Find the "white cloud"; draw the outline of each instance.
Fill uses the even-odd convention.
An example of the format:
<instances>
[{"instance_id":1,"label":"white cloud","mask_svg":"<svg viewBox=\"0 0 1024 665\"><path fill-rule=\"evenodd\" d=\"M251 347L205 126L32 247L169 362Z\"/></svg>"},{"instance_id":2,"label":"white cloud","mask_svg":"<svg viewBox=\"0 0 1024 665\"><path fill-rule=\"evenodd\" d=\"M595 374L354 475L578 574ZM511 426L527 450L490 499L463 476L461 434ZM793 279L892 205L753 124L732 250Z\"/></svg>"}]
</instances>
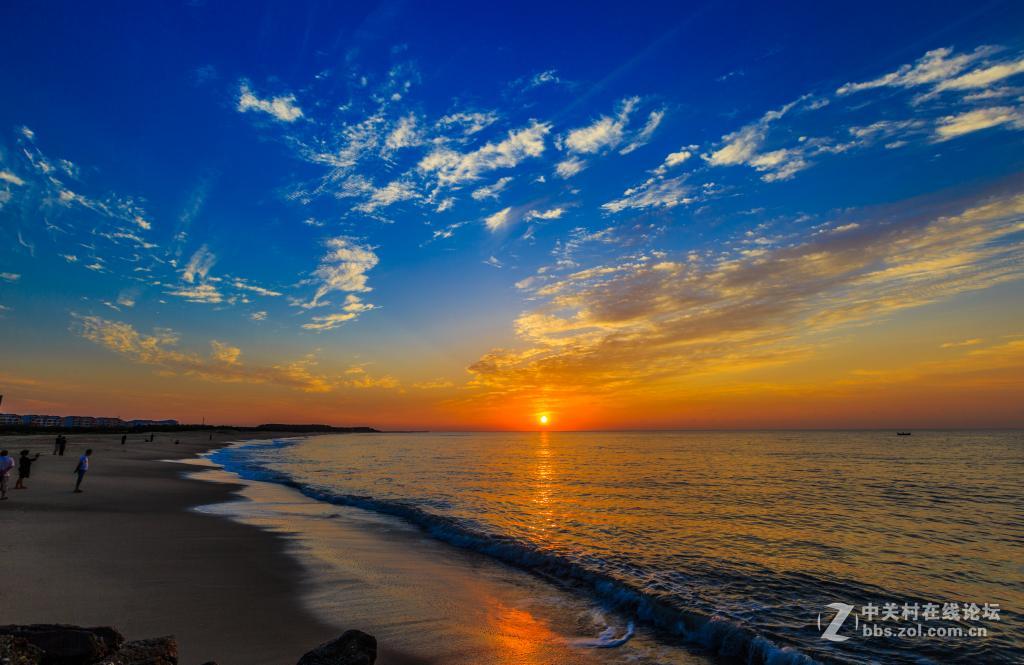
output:
<instances>
[{"instance_id":1,"label":"white cloud","mask_svg":"<svg viewBox=\"0 0 1024 665\"><path fill-rule=\"evenodd\" d=\"M438 124L443 127L460 127L465 135L471 135L481 131L498 120L499 116L493 112L471 112L469 113L463 112L452 114L442 117Z\"/></svg>"},{"instance_id":2,"label":"white cloud","mask_svg":"<svg viewBox=\"0 0 1024 665\"><path fill-rule=\"evenodd\" d=\"M254 321L262 321L266 319L268 314L266 311L257 311L250 314L249 318Z\"/></svg>"},{"instance_id":3,"label":"white cloud","mask_svg":"<svg viewBox=\"0 0 1024 665\"><path fill-rule=\"evenodd\" d=\"M621 101L616 117L603 116L588 126L575 129L570 131L563 140L564 147L571 153L586 154L594 154L617 146L622 142L626 125L640 99L634 97Z\"/></svg>"},{"instance_id":4,"label":"white cloud","mask_svg":"<svg viewBox=\"0 0 1024 665\"><path fill-rule=\"evenodd\" d=\"M234 281L235 288L251 292L261 296L274 297L282 296L284 294L260 286L248 283L247 281L237 277Z\"/></svg>"},{"instance_id":5,"label":"white cloud","mask_svg":"<svg viewBox=\"0 0 1024 665\"><path fill-rule=\"evenodd\" d=\"M665 114L665 110L658 110L650 113L647 121L642 129L638 132L627 146L620 151L620 154L628 154L649 143L655 131L663 119Z\"/></svg>"},{"instance_id":6,"label":"white cloud","mask_svg":"<svg viewBox=\"0 0 1024 665\"><path fill-rule=\"evenodd\" d=\"M190 284L195 283L197 279L200 281L205 280L210 270L216 261L215 255L210 251L206 245L203 245L193 254L185 267L182 271L182 280Z\"/></svg>"},{"instance_id":7,"label":"white cloud","mask_svg":"<svg viewBox=\"0 0 1024 665\"><path fill-rule=\"evenodd\" d=\"M1005 125L1015 129L1024 129L1024 110L1018 107L1009 107L1003 106L976 110L954 115L947 116L939 120L935 129L935 141L944 141L977 131L993 127Z\"/></svg>"},{"instance_id":8,"label":"white cloud","mask_svg":"<svg viewBox=\"0 0 1024 665\"><path fill-rule=\"evenodd\" d=\"M371 183L360 176L354 176L346 182L347 187L338 193L338 197L369 195L364 201L356 205L355 209L361 212L370 213L374 212L380 208L389 206L401 201L415 199L420 197L411 183L397 180L379 188L374 187Z\"/></svg>"},{"instance_id":9,"label":"white cloud","mask_svg":"<svg viewBox=\"0 0 1024 665\"><path fill-rule=\"evenodd\" d=\"M560 79L557 74L556 70L552 69L538 73L531 78L528 87L538 87L546 84L559 83Z\"/></svg>"},{"instance_id":10,"label":"white cloud","mask_svg":"<svg viewBox=\"0 0 1024 665\"><path fill-rule=\"evenodd\" d=\"M222 295L213 284L204 283L193 286L181 286L173 290L167 291L169 295L180 297L190 302L214 304L220 303L224 300Z\"/></svg>"},{"instance_id":11,"label":"white cloud","mask_svg":"<svg viewBox=\"0 0 1024 665\"><path fill-rule=\"evenodd\" d=\"M883 87L892 87L909 88L929 84L938 84L959 74L975 62L994 52L993 47L981 46L971 53L954 56L952 48L941 48L929 51L913 64L905 64L894 71L872 80L859 83L847 83L837 89L837 95L845 95L866 90Z\"/></svg>"},{"instance_id":12,"label":"white cloud","mask_svg":"<svg viewBox=\"0 0 1024 665\"><path fill-rule=\"evenodd\" d=\"M498 259L492 255L487 259L482 262L485 264L497 268L503 268L503 263Z\"/></svg>"},{"instance_id":13,"label":"white cloud","mask_svg":"<svg viewBox=\"0 0 1024 665\"><path fill-rule=\"evenodd\" d=\"M492 232L496 232L506 227L511 222L511 207L507 207L485 218L484 222L487 228Z\"/></svg>"},{"instance_id":14,"label":"white cloud","mask_svg":"<svg viewBox=\"0 0 1024 665\"><path fill-rule=\"evenodd\" d=\"M349 321L356 319L361 314L376 308L376 306L362 301L359 297L353 294L348 294L341 312L320 316L314 316L311 321L301 326L305 329L319 331L332 330Z\"/></svg>"},{"instance_id":15,"label":"white cloud","mask_svg":"<svg viewBox=\"0 0 1024 665\"><path fill-rule=\"evenodd\" d=\"M684 184L683 176L663 181L653 177L640 186L626 190L621 198L603 204L602 208L613 213L617 213L627 209L664 208L672 208L682 204L690 203L693 199L689 195L692 189Z\"/></svg>"},{"instance_id":16,"label":"white cloud","mask_svg":"<svg viewBox=\"0 0 1024 665\"><path fill-rule=\"evenodd\" d=\"M449 186L477 180L483 173L501 168L513 168L526 159L540 156L545 149L544 138L550 131L550 124L533 121L527 128L509 132L506 139L497 143L488 143L476 150L468 153L461 153L446 147L438 147L422 159L418 165L420 171L426 173L435 173L439 184Z\"/></svg>"},{"instance_id":17,"label":"white cloud","mask_svg":"<svg viewBox=\"0 0 1024 665\"><path fill-rule=\"evenodd\" d=\"M0 170L0 181L4 181L14 185L21 186L25 184L25 181L12 172L7 170Z\"/></svg>"},{"instance_id":18,"label":"white cloud","mask_svg":"<svg viewBox=\"0 0 1024 665\"><path fill-rule=\"evenodd\" d=\"M535 219L546 220L551 220L561 218L565 212L564 208L559 207L543 211L535 210L531 210L524 215L524 220L530 221Z\"/></svg>"},{"instance_id":19,"label":"white cloud","mask_svg":"<svg viewBox=\"0 0 1024 665\"><path fill-rule=\"evenodd\" d=\"M935 87L935 91L956 90L963 90L981 88L986 88L992 84L1003 80L1009 77L1024 73L1024 58L1014 61L1002 63L978 69L961 75L955 78L942 81Z\"/></svg>"},{"instance_id":20,"label":"white cloud","mask_svg":"<svg viewBox=\"0 0 1024 665\"><path fill-rule=\"evenodd\" d=\"M688 150L683 149L679 151L671 153L664 159L664 166L671 168L686 161L692 157L692 153Z\"/></svg>"},{"instance_id":21,"label":"white cloud","mask_svg":"<svg viewBox=\"0 0 1024 665\"><path fill-rule=\"evenodd\" d=\"M243 82L240 86L240 95L237 107L238 112L247 112L253 110L257 110L268 114L283 122L293 122L303 116L303 112L295 103L296 98L292 94L265 99L261 99L254 95L247 83Z\"/></svg>"},{"instance_id":22,"label":"white cloud","mask_svg":"<svg viewBox=\"0 0 1024 665\"><path fill-rule=\"evenodd\" d=\"M570 157L559 162L556 166L556 174L563 179L567 179L576 175L586 168L587 162L576 157Z\"/></svg>"},{"instance_id":23,"label":"white cloud","mask_svg":"<svg viewBox=\"0 0 1024 665\"><path fill-rule=\"evenodd\" d=\"M347 237L338 237L327 240L326 244L328 251L322 258L319 265L312 275L313 279L318 285L313 298L307 303L300 305L307 309L323 305L322 299L333 292L365 292L371 290L367 283L368 278L366 273L378 264L379 260L372 247L358 243Z\"/></svg>"},{"instance_id":24,"label":"white cloud","mask_svg":"<svg viewBox=\"0 0 1024 665\"><path fill-rule=\"evenodd\" d=\"M11 282L16 282L20 280L21 276L20 274L9 272L0 272L0 280Z\"/></svg>"},{"instance_id":25,"label":"white cloud","mask_svg":"<svg viewBox=\"0 0 1024 665\"><path fill-rule=\"evenodd\" d=\"M487 186L481 187L473 191L471 195L473 199L478 201L490 198L497 199L499 195L513 179L512 177L503 177L491 185Z\"/></svg>"},{"instance_id":26,"label":"white cloud","mask_svg":"<svg viewBox=\"0 0 1024 665\"><path fill-rule=\"evenodd\" d=\"M798 103L804 101L805 96L778 109L767 112L759 120L723 137L724 145L711 153L701 157L712 166L748 165L763 173L762 179L766 181L784 180L790 178L797 172L809 166L802 149L798 148L776 150L762 153L761 150L765 142L770 125L784 116Z\"/></svg>"},{"instance_id":27,"label":"white cloud","mask_svg":"<svg viewBox=\"0 0 1024 665\"><path fill-rule=\"evenodd\" d=\"M416 115L410 114L399 120L387 137L385 141L385 147L389 150L396 150L407 147L411 147L419 145L423 142L422 134L417 125Z\"/></svg>"}]
</instances>

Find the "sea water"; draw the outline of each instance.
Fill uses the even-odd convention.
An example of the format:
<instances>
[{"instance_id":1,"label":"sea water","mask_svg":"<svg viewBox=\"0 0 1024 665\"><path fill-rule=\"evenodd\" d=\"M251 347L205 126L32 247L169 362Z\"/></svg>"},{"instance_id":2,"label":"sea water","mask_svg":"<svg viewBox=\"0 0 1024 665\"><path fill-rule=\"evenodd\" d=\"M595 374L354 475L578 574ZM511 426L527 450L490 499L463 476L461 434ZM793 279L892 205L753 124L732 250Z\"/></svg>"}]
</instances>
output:
<instances>
[{"instance_id":1,"label":"sea water","mask_svg":"<svg viewBox=\"0 0 1024 665\"><path fill-rule=\"evenodd\" d=\"M402 521L448 547L470 550L526 572L641 626L673 649L715 660L747 662L1012 663L1022 660L1021 604L1024 599L1021 546L1024 541L1024 432L920 432L898 438L893 432L575 432L356 434L249 443L213 452L212 461L248 479L283 483L322 503L381 514ZM578 641L576 648L628 649L633 630L621 627ZM660 651L659 663L674 660Z\"/></svg>"}]
</instances>

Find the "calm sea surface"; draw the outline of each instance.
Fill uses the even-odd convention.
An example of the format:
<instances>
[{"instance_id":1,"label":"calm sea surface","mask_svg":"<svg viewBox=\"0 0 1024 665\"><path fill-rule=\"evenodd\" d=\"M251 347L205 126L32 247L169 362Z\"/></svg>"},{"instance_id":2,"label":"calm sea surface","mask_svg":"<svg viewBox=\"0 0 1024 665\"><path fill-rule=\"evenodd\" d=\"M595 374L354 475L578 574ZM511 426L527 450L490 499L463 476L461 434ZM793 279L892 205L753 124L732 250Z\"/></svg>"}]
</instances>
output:
<instances>
[{"instance_id":1,"label":"calm sea surface","mask_svg":"<svg viewBox=\"0 0 1024 665\"><path fill-rule=\"evenodd\" d=\"M289 484L318 500L395 515L454 545L474 549L577 590L702 653L749 662L1023 662L1024 432L917 432L906 438L887 432L542 432L538 433L329 435L289 441L259 442L217 451L211 459L246 478ZM832 641L821 638L837 610L826 607L836 603L854 606ZM928 616L928 604L936 605L937 619ZM864 635L888 628L891 635ZM954 602L960 619L950 617Z\"/></svg>"}]
</instances>

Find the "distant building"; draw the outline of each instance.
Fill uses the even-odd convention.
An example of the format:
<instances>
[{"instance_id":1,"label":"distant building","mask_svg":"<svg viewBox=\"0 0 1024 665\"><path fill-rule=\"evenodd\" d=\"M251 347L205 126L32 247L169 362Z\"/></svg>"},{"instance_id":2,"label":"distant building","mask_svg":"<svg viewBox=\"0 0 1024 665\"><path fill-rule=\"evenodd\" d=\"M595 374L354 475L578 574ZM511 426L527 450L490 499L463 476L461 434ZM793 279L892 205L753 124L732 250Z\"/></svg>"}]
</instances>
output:
<instances>
[{"instance_id":1,"label":"distant building","mask_svg":"<svg viewBox=\"0 0 1024 665\"><path fill-rule=\"evenodd\" d=\"M59 416L31 414L22 416L22 424L31 427L61 427L63 424L63 419Z\"/></svg>"},{"instance_id":2,"label":"distant building","mask_svg":"<svg viewBox=\"0 0 1024 665\"><path fill-rule=\"evenodd\" d=\"M63 426L70 428L90 428L96 426L96 418L87 416L67 416L63 418Z\"/></svg>"},{"instance_id":3,"label":"distant building","mask_svg":"<svg viewBox=\"0 0 1024 665\"><path fill-rule=\"evenodd\" d=\"M137 419L135 420L127 421L127 425L134 428L143 427L177 426L178 421L172 419L164 420Z\"/></svg>"},{"instance_id":4,"label":"distant building","mask_svg":"<svg viewBox=\"0 0 1024 665\"><path fill-rule=\"evenodd\" d=\"M0 426L43 427L88 428L115 428L130 427L134 428L147 427L178 426L178 421L171 419L162 420L138 419L127 421L114 417L68 416L59 416L32 414L26 415L5 413L0 415Z\"/></svg>"}]
</instances>

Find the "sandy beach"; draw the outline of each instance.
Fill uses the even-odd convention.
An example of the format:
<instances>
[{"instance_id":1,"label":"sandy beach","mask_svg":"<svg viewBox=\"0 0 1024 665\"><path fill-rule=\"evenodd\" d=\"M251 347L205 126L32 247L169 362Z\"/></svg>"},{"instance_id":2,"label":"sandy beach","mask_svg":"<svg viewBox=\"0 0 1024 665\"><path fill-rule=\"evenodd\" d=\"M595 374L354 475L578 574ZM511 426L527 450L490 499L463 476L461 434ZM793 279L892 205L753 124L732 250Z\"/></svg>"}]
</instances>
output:
<instances>
[{"instance_id":1,"label":"sandy beach","mask_svg":"<svg viewBox=\"0 0 1024 665\"><path fill-rule=\"evenodd\" d=\"M10 499L0 503L0 559L3 563L4 602L0 603L0 624L41 622L115 626L131 639L171 634L179 639L182 664L215 660L222 665L292 664L306 651L340 634L345 627L330 626L314 617L301 603L304 579L300 564L286 554L282 537L261 529L189 509L230 500L240 485L192 480L183 475L190 467L161 461L191 457L233 440L272 437L275 433L229 433L186 432L159 433L151 444L140 435L130 435L127 445L121 447L119 434L71 435L65 457L52 456L54 435L4 436L0 444L16 457L21 449L42 453L24 490L10 490ZM73 470L81 453L88 447L94 448L91 468L83 484L83 494L73 494ZM383 649L378 663L411 662Z\"/></svg>"}]
</instances>

